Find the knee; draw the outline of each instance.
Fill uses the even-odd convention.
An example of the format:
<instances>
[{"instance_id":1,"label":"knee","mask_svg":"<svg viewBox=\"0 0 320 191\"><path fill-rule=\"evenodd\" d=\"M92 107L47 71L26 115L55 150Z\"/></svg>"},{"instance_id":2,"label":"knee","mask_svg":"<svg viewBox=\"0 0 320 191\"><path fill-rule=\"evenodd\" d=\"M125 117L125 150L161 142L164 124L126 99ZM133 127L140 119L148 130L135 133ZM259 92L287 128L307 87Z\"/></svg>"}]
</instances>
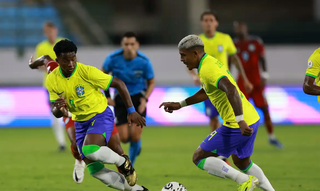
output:
<instances>
[{"instance_id":1,"label":"knee","mask_svg":"<svg viewBox=\"0 0 320 191\"><path fill-rule=\"evenodd\" d=\"M121 135L120 136L120 141L123 143L128 143L129 142L128 137L129 136Z\"/></svg>"},{"instance_id":2,"label":"knee","mask_svg":"<svg viewBox=\"0 0 320 191\"><path fill-rule=\"evenodd\" d=\"M100 146L96 145L85 145L82 147L82 151L85 157L93 161L96 161L97 159L96 155L94 154L92 153L94 153L100 149Z\"/></svg>"},{"instance_id":3,"label":"knee","mask_svg":"<svg viewBox=\"0 0 320 191\"><path fill-rule=\"evenodd\" d=\"M132 134L130 139L131 139L132 142L138 142L141 138L141 134L137 133L133 133L135 134Z\"/></svg>"},{"instance_id":4,"label":"knee","mask_svg":"<svg viewBox=\"0 0 320 191\"><path fill-rule=\"evenodd\" d=\"M248 160L250 161L246 160L235 160L234 163L235 166L237 166L237 168L241 170L242 169L248 168L247 167L250 163L252 161Z\"/></svg>"},{"instance_id":5,"label":"knee","mask_svg":"<svg viewBox=\"0 0 320 191\"><path fill-rule=\"evenodd\" d=\"M192 159L194 164L197 165L199 161L203 158L198 151L199 150L196 150L193 155L193 158Z\"/></svg>"}]
</instances>

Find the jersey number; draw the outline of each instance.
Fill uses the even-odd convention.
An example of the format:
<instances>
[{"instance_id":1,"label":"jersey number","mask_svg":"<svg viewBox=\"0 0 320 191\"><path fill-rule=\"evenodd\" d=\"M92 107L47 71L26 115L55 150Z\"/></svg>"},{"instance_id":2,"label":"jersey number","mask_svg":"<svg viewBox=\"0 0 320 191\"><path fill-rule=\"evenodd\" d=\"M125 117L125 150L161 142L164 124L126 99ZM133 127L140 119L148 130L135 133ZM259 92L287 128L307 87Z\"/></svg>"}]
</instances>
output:
<instances>
[{"instance_id":1,"label":"jersey number","mask_svg":"<svg viewBox=\"0 0 320 191\"><path fill-rule=\"evenodd\" d=\"M218 132L214 131L210 134L210 138L207 140L210 141L211 140L213 136Z\"/></svg>"},{"instance_id":2,"label":"jersey number","mask_svg":"<svg viewBox=\"0 0 320 191\"><path fill-rule=\"evenodd\" d=\"M69 101L70 105L74 108L76 108L75 103L74 105L74 100L73 99L69 99Z\"/></svg>"}]
</instances>

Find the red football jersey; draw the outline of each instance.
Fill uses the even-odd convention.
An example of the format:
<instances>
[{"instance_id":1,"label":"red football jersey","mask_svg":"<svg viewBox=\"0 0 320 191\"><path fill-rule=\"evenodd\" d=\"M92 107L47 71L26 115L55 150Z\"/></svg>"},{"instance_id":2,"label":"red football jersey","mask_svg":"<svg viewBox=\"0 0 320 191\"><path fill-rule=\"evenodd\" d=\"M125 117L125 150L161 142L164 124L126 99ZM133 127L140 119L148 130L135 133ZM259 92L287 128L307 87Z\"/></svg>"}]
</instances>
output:
<instances>
[{"instance_id":1,"label":"red football jersey","mask_svg":"<svg viewBox=\"0 0 320 191\"><path fill-rule=\"evenodd\" d=\"M55 68L56 68L60 65L55 61L53 60L49 60L45 65L46 69L48 74L52 72Z\"/></svg>"},{"instance_id":2,"label":"red football jersey","mask_svg":"<svg viewBox=\"0 0 320 191\"><path fill-rule=\"evenodd\" d=\"M264 51L265 53L264 46L262 40L258 37L254 37L250 36L248 41L240 41L236 39L235 38L234 43L237 49L237 53L243 65L244 70L250 82L254 85L260 85L261 80L260 75L259 64L259 60L260 56L264 56ZM240 74L239 76L239 80L242 81Z\"/></svg>"}]
</instances>

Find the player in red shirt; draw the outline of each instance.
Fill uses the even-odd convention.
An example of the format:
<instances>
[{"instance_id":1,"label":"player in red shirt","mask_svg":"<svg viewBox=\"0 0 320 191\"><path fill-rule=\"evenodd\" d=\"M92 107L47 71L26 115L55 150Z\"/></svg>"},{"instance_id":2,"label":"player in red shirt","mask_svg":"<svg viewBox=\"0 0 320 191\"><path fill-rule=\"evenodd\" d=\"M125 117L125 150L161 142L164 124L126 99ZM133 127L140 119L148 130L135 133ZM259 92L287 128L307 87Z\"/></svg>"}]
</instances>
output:
<instances>
[{"instance_id":1,"label":"player in red shirt","mask_svg":"<svg viewBox=\"0 0 320 191\"><path fill-rule=\"evenodd\" d=\"M69 111L69 117L63 117L63 121L65 124L66 129L68 136L69 139L71 143L71 150L72 154L76 160L75 167L73 173L73 178L76 183L80 183L83 181L84 175L85 164L81 159L80 155L77 148L74 122L71 117L72 117L71 113ZM49 55L44 55L33 61L33 57L30 58L29 63L29 67L32 69L37 69L40 67L45 67L48 74L52 72L53 70L59 66L59 64L55 61L51 59ZM109 140L108 147L110 148L120 155L124 154L124 153L122 149L119 145L120 145L120 138L115 124L111 135L110 142Z\"/></svg>"},{"instance_id":2,"label":"player in red shirt","mask_svg":"<svg viewBox=\"0 0 320 191\"><path fill-rule=\"evenodd\" d=\"M243 68L250 82L254 87L252 91L248 94L245 89L241 75L239 75L237 83L240 89L246 97L247 99L252 98L256 107L262 110L264 117L269 136L269 140L270 144L274 145L279 148L283 148L283 145L278 141L273 133L273 125L271 120L267 101L264 95L264 90L267 80L269 76L267 72L266 66L265 51L264 47L263 42L259 37L253 36L249 36L247 26L244 22L234 22L234 29L236 36L234 43L237 48L237 53L243 65ZM262 72L260 72L260 64L261 68Z\"/></svg>"}]
</instances>

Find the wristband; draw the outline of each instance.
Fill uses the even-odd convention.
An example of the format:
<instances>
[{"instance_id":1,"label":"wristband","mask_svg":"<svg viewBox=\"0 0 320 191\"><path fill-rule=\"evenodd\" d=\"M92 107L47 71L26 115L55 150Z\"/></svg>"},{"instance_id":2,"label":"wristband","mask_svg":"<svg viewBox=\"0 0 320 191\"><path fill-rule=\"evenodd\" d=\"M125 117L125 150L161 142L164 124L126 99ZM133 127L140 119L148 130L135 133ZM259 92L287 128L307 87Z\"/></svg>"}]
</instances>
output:
<instances>
[{"instance_id":1,"label":"wristband","mask_svg":"<svg viewBox=\"0 0 320 191\"><path fill-rule=\"evenodd\" d=\"M187 106L186 100L182 100L184 101L180 101L179 104L180 104L181 108Z\"/></svg>"},{"instance_id":2,"label":"wristband","mask_svg":"<svg viewBox=\"0 0 320 191\"><path fill-rule=\"evenodd\" d=\"M127 109L128 114L135 112L135 110L134 106L132 106L128 108Z\"/></svg>"},{"instance_id":3,"label":"wristband","mask_svg":"<svg viewBox=\"0 0 320 191\"><path fill-rule=\"evenodd\" d=\"M262 71L261 76L263 79L268 79L269 78L269 74L267 72L263 72Z\"/></svg>"},{"instance_id":4,"label":"wristband","mask_svg":"<svg viewBox=\"0 0 320 191\"><path fill-rule=\"evenodd\" d=\"M235 116L237 123L239 123L239 122L244 120L244 119L243 115L237 115L239 116Z\"/></svg>"},{"instance_id":5,"label":"wristband","mask_svg":"<svg viewBox=\"0 0 320 191\"><path fill-rule=\"evenodd\" d=\"M72 118L72 116L71 112L68 111L68 117L71 118Z\"/></svg>"}]
</instances>

